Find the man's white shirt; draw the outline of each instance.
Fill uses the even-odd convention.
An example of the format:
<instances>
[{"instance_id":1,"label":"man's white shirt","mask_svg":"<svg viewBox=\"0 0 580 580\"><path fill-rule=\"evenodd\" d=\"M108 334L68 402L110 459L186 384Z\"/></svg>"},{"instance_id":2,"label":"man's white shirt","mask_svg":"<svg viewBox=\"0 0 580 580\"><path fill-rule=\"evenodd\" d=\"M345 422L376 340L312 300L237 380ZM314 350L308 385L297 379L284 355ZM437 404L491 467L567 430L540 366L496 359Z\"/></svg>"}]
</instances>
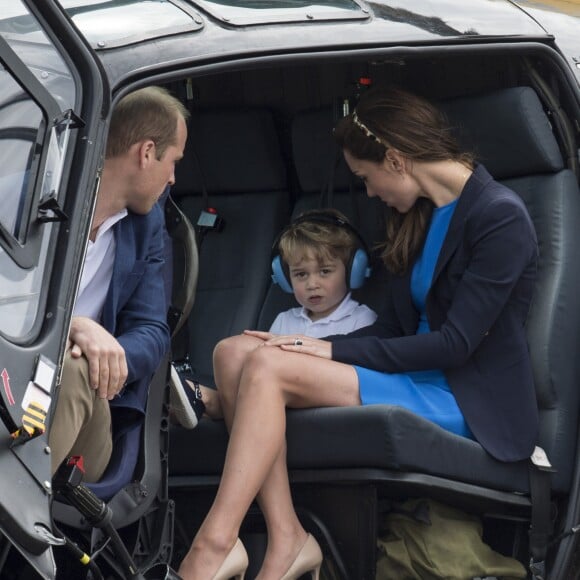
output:
<instances>
[{"instance_id":1,"label":"man's white shirt","mask_svg":"<svg viewBox=\"0 0 580 580\"><path fill-rule=\"evenodd\" d=\"M113 226L127 215L127 210L125 209L120 212L106 219L98 229L94 242L89 240L78 293L73 313L76 316L86 316L96 321L100 321L102 310L110 284L112 276L115 256L116 245Z\"/></svg>"}]
</instances>

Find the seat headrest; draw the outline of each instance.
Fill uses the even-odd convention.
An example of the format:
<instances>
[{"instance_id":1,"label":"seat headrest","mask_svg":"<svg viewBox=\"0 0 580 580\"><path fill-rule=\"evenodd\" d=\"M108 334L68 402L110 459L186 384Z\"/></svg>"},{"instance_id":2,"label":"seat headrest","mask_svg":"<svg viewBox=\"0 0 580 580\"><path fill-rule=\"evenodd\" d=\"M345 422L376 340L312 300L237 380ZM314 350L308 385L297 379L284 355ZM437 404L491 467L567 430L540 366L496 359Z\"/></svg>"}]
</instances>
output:
<instances>
[{"instance_id":1,"label":"seat headrest","mask_svg":"<svg viewBox=\"0 0 580 580\"><path fill-rule=\"evenodd\" d=\"M462 148L474 152L478 160L482 162L496 179L501 179L536 174L557 172L565 166L549 120L535 91L529 87L515 87L477 96L461 98L439 103L440 108L445 112Z\"/></svg>"},{"instance_id":2,"label":"seat headrest","mask_svg":"<svg viewBox=\"0 0 580 580\"><path fill-rule=\"evenodd\" d=\"M459 98L439 103L440 107L447 116L462 148L473 152L495 178L500 179L560 171L565 165L547 116L535 91L529 87L514 87L480 95ZM296 115L292 128L292 144L296 171L302 190L307 193L320 191L327 186L336 159L338 163L334 176L334 190L348 190L352 179L348 169L332 138L332 129L335 123L331 108L301 112Z\"/></svg>"},{"instance_id":3,"label":"seat headrest","mask_svg":"<svg viewBox=\"0 0 580 580\"><path fill-rule=\"evenodd\" d=\"M176 183L172 190L172 195L197 194L202 192L203 182L209 194L254 192L280 190L287 188L286 171L274 122L270 111L262 109L252 109L236 110L224 109L222 110L200 110L193 113L188 128L188 137L183 159L176 168Z\"/></svg>"},{"instance_id":4,"label":"seat headrest","mask_svg":"<svg viewBox=\"0 0 580 580\"><path fill-rule=\"evenodd\" d=\"M321 192L327 187L332 176L334 191L348 190L353 179L340 151L333 139L332 132L335 122L331 108L299 112L295 117L292 124L292 145L295 168L301 189L305 193Z\"/></svg>"}]
</instances>

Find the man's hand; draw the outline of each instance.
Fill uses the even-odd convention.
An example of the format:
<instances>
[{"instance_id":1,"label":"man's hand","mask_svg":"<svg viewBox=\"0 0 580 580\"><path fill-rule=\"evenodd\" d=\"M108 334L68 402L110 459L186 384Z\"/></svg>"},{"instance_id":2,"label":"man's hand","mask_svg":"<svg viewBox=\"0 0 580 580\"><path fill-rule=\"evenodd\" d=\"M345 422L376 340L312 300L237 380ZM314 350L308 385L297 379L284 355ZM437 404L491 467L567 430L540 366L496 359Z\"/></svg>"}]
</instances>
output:
<instances>
[{"instance_id":1,"label":"man's hand","mask_svg":"<svg viewBox=\"0 0 580 580\"><path fill-rule=\"evenodd\" d=\"M76 316L72 318L69 340L72 358L78 358L83 355L87 358L89 365L89 377L91 388L98 390L99 398L111 400L119 393L125 384L128 372L124 349L115 338L98 323L87 317Z\"/></svg>"}]
</instances>

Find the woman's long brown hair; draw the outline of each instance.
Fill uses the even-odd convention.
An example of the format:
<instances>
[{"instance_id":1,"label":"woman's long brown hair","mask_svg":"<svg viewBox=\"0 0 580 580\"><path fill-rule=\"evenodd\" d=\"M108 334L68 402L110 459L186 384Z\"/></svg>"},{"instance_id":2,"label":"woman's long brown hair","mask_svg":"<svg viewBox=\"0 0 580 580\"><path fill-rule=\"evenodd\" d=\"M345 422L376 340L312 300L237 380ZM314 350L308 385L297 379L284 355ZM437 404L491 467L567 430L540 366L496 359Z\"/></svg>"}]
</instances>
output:
<instances>
[{"instance_id":1,"label":"woman's long brown hair","mask_svg":"<svg viewBox=\"0 0 580 580\"><path fill-rule=\"evenodd\" d=\"M388 148L394 148L411 160L430 161L456 160L471 168L474 160L470 153L461 152L444 115L428 101L416 95L397 88L374 88L363 94L353 113L339 120L334 132L335 139L339 146L358 159L382 163ZM407 213L401 213L393 208L388 209L385 243L381 244L383 260L388 270L396 274L403 274L421 250L433 208L432 202L426 198L420 198ZM361 128L361 123L371 134Z\"/></svg>"}]
</instances>

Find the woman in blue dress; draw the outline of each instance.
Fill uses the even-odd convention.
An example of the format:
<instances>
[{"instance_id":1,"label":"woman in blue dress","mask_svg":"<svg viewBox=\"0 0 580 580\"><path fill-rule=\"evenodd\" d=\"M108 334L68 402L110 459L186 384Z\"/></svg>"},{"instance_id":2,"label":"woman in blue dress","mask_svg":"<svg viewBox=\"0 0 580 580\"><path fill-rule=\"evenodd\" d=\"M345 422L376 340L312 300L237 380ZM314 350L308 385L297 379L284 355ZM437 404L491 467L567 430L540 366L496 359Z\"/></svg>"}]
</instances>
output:
<instances>
[{"instance_id":1,"label":"woman in blue dress","mask_svg":"<svg viewBox=\"0 0 580 580\"><path fill-rule=\"evenodd\" d=\"M218 343L214 353L215 378L230 439L221 482L214 502L179 570L184 580L243 577L248 555L237 537L242 519L256 496L268 527L268 548L257 580L292 580L307 573L317 579L322 556L315 539L302 528L292 504L286 464L285 408L398 404L460 436L474 438L497 460L515 461L530 457L537 432L537 409L524 327L533 293L537 259L537 243L534 229L524 204L514 192L494 181L484 167L459 150L440 111L422 98L397 89L374 89L364 94L353 113L340 121L334 135L352 172L365 182L368 197L379 197L390 209L382 258L392 277L383 312L375 324L345 336L317 339L300 336L277 336L253 330Z\"/></svg>"}]
</instances>

